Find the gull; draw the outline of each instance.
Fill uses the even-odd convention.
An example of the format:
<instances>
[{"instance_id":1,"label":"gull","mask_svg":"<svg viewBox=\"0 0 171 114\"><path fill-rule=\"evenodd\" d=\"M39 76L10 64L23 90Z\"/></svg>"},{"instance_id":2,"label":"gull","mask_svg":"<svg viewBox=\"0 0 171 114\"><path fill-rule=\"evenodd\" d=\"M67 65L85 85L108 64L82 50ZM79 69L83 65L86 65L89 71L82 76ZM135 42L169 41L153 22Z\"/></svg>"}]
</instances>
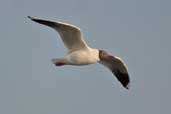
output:
<instances>
[{"instance_id":1,"label":"gull","mask_svg":"<svg viewBox=\"0 0 171 114\"><path fill-rule=\"evenodd\" d=\"M62 22L55 22L47 20L39 19L28 16L28 18L37 23L42 24L48 26L52 28L58 32L65 46L68 50L68 51L65 57L61 58L52 59L52 62L57 66L70 65L74 65L78 66L92 64L97 63L97 62L105 66L113 73L123 86L124 87L127 89L129 89L129 85L130 81L127 67L121 58L117 57L118 56L113 56L107 53L106 51L89 47L87 43L85 41L81 32L80 28L74 25Z\"/></svg>"}]
</instances>

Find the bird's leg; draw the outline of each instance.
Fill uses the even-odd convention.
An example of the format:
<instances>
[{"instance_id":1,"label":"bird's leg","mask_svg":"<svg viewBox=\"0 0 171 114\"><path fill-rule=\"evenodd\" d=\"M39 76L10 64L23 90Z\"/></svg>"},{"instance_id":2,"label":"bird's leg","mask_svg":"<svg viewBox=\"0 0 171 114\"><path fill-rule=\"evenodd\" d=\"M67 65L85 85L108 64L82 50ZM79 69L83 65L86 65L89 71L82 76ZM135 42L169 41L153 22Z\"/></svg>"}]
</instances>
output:
<instances>
[{"instance_id":1,"label":"bird's leg","mask_svg":"<svg viewBox=\"0 0 171 114\"><path fill-rule=\"evenodd\" d=\"M66 64L65 62L66 60L62 58L58 58L56 59L52 59L52 61L55 65L56 66L62 66Z\"/></svg>"}]
</instances>

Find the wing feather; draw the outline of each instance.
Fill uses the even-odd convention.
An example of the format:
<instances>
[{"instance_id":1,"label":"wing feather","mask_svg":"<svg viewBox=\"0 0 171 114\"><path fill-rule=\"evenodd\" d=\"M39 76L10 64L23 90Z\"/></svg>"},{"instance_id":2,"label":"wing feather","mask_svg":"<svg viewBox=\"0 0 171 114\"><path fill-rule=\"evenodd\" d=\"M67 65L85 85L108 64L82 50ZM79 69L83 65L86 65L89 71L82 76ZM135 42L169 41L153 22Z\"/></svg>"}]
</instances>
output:
<instances>
[{"instance_id":1,"label":"wing feather","mask_svg":"<svg viewBox=\"0 0 171 114\"><path fill-rule=\"evenodd\" d=\"M122 60L118 57L114 57L110 55L106 55L101 59L100 63L109 68L112 73L113 73L123 86L127 89L129 89L129 85L130 81L128 72L127 67Z\"/></svg>"},{"instance_id":2,"label":"wing feather","mask_svg":"<svg viewBox=\"0 0 171 114\"><path fill-rule=\"evenodd\" d=\"M84 41L83 36L81 33L80 28L77 27L73 25L61 22L55 22L46 20L38 19L28 16L28 18L29 18L33 21L38 23L41 24L48 26L54 29L58 32L61 37L61 40L62 38L64 44L68 50L69 52L80 49L85 48L89 47L88 46L86 42Z\"/></svg>"}]
</instances>

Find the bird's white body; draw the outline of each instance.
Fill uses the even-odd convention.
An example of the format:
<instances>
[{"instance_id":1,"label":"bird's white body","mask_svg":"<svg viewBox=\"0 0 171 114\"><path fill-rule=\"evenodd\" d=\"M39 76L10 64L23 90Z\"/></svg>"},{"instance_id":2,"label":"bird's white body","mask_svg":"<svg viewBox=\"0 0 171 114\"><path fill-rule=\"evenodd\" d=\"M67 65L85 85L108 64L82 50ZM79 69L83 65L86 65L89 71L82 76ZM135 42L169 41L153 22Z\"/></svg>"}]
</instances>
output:
<instances>
[{"instance_id":1,"label":"bird's white body","mask_svg":"<svg viewBox=\"0 0 171 114\"><path fill-rule=\"evenodd\" d=\"M126 66L120 58L113 56L110 55L106 52L102 50L96 49L89 47L87 43L85 42L82 34L79 27L77 27L73 25L61 22L55 22L44 20L33 18L29 16L28 16L32 21L48 26L56 30L59 34L65 46L68 50L68 52L66 56L62 58L60 58L52 59L52 61L56 66L69 65L78 65L76 66L84 65L93 64L98 62L109 68L115 75L117 79L121 82L124 87L128 89L129 80L127 68Z\"/></svg>"},{"instance_id":2,"label":"bird's white body","mask_svg":"<svg viewBox=\"0 0 171 114\"><path fill-rule=\"evenodd\" d=\"M61 62L67 65L80 65L78 66L83 65L93 64L96 63L100 61L99 56L99 51L96 49L89 48L85 49L74 51L70 53L69 53L63 58L52 59L52 61L54 64L60 62Z\"/></svg>"},{"instance_id":3,"label":"bird's white body","mask_svg":"<svg viewBox=\"0 0 171 114\"><path fill-rule=\"evenodd\" d=\"M68 54L67 54L66 58L70 61L70 64L77 65L84 65L93 64L99 61L100 60L98 54L99 56L99 51L97 49L87 48L88 49L84 49L72 52Z\"/></svg>"}]
</instances>

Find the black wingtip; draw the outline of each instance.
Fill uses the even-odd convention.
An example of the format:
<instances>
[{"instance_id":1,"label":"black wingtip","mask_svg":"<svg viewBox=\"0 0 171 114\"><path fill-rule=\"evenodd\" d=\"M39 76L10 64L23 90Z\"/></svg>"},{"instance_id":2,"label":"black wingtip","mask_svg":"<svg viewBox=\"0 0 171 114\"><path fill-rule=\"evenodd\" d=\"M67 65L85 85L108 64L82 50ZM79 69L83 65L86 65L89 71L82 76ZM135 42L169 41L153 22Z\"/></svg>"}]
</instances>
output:
<instances>
[{"instance_id":1,"label":"black wingtip","mask_svg":"<svg viewBox=\"0 0 171 114\"><path fill-rule=\"evenodd\" d=\"M33 21L34 19L34 18L30 16L26 16Z\"/></svg>"},{"instance_id":2,"label":"black wingtip","mask_svg":"<svg viewBox=\"0 0 171 114\"><path fill-rule=\"evenodd\" d=\"M125 88L128 90L129 90L130 86L130 81L128 73L123 73L118 70L116 72L112 72L114 73L116 77L120 82L123 86Z\"/></svg>"},{"instance_id":3,"label":"black wingtip","mask_svg":"<svg viewBox=\"0 0 171 114\"><path fill-rule=\"evenodd\" d=\"M30 16L27 16L29 19L34 20L34 18Z\"/></svg>"},{"instance_id":4,"label":"black wingtip","mask_svg":"<svg viewBox=\"0 0 171 114\"><path fill-rule=\"evenodd\" d=\"M130 84L129 83L125 86L124 86L128 91L130 88Z\"/></svg>"},{"instance_id":5,"label":"black wingtip","mask_svg":"<svg viewBox=\"0 0 171 114\"><path fill-rule=\"evenodd\" d=\"M30 19L32 19L32 17L30 16L26 16Z\"/></svg>"}]
</instances>

